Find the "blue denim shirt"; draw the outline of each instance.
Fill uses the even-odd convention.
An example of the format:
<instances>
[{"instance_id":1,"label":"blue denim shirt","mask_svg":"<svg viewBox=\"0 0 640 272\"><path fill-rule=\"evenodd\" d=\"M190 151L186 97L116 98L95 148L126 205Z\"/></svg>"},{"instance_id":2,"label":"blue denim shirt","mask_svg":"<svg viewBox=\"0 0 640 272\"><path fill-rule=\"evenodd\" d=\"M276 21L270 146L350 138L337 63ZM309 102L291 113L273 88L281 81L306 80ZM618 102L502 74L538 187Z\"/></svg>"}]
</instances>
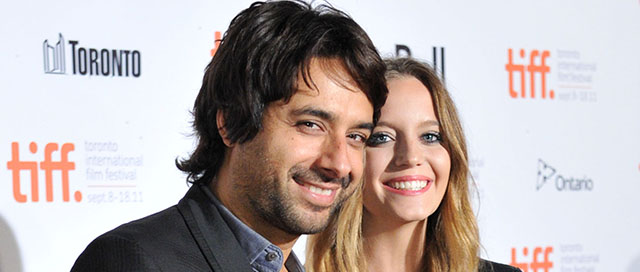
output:
<instances>
[{"instance_id":1,"label":"blue denim shirt","mask_svg":"<svg viewBox=\"0 0 640 272\"><path fill-rule=\"evenodd\" d=\"M234 234L240 245L246 255L254 272L279 272L283 262L283 254L281 250L241 221L224 206L211 191L208 186L203 186L204 192L208 196L219 211L221 215L231 230ZM284 265L289 272L305 272L304 268L296 256L292 250Z\"/></svg>"}]
</instances>

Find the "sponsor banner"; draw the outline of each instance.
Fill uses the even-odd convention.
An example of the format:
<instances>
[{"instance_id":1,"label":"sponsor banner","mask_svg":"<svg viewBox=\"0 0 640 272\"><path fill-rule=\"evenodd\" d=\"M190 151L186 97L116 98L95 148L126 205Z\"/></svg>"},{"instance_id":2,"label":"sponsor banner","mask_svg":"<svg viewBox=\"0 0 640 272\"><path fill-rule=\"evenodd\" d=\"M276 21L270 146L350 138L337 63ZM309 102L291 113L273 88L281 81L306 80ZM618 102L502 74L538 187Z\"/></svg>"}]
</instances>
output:
<instances>
[{"instance_id":1,"label":"sponsor banner","mask_svg":"<svg viewBox=\"0 0 640 272\"><path fill-rule=\"evenodd\" d=\"M508 91L510 97L514 99L541 99L556 100L566 102L575 102L596 103L598 100L597 91L593 89L597 80L598 64L584 56L580 51L559 49L551 51L534 49L530 50L508 48L507 53L507 62L504 67L508 74Z\"/></svg>"},{"instance_id":2,"label":"sponsor banner","mask_svg":"<svg viewBox=\"0 0 640 272\"><path fill-rule=\"evenodd\" d=\"M580 243L568 243L566 244L560 244L553 246L526 246L518 248L513 246L511 249L511 260L508 264L519 268L524 272L589 272L598 271L600 260L600 253L592 248Z\"/></svg>"},{"instance_id":3,"label":"sponsor banner","mask_svg":"<svg viewBox=\"0 0 640 272\"><path fill-rule=\"evenodd\" d=\"M445 48L443 47L431 46L431 58L422 60L426 62L433 67L433 68L438 74L444 82L446 80L445 67ZM405 57L424 58L421 56L416 56L412 54L412 50L408 45L402 44L395 44L395 57Z\"/></svg>"},{"instance_id":4,"label":"sponsor banner","mask_svg":"<svg viewBox=\"0 0 640 272\"><path fill-rule=\"evenodd\" d=\"M142 72L141 52L137 50L114 49L102 48L86 48L81 44L79 40L70 40L65 45L65 40L62 34L60 33L57 41L44 40L43 45L44 72L47 74L67 74L67 56L70 56L69 61L71 67L69 75L133 77L140 77Z\"/></svg>"},{"instance_id":5,"label":"sponsor banner","mask_svg":"<svg viewBox=\"0 0 640 272\"><path fill-rule=\"evenodd\" d=\"M479 199L474 199L485 254L489 259L518 266L524 271L640 271L639 234L640 220L633 208L640 205L637 194L640 190L640 128L638 124L640 91L640 2L530 2L472 3L400 1L395 2L338 0L330 3L351 15L367 32L384 57L413 56L430 63L444 80L457 105L468 142L470 172L479 189ZM123 223L163 209L176 203L188 188L183 175L175 168L174 159L187 156L195 145L190 135L191 108L202 81L203 71L218 48L231 19L253 1L172 3L112 1L106 4L62 1L8 2L0 12L0 52L0 121L4 126L0 138L0 271L68 271L75 258L94 237ZM304 262L304 237L294 247Z\"/></svg>"},{"instance_id":6,"label":"sponsor banner","mask_svg":"<svg viewBox=\"0 0 640 272\"><path fill-rule=\"evenodd\" d=\"M554 186L555 190L559 192L567 192L571 191L575 192L582 191L592 191L594 188L594 181L586 175L574 176L561 173L553 166L541 159L538 159L538 167L536 187L536 191L540 191L548 183L547 187Z\"/></svg>"},{"instance_id":7,"label":"sponsor banner","mask_svg":"<svg viewBox=\"0 0 640 272\"><path fill-rule=\"evenodd\" d=\"M143 203L143 192L138 186L140 175L144 168L144 154L127 150L123 150L117 142L87 141L77 143L69 142L61 143L51 142L40 145L36 142L31 142L26 145L19 142L10 142L11 150L10 159L5 164L11 178L11 188L13 199L16 203L69 202L83 202L91 204L130 203Z\"/></svg>"}]
</instances>

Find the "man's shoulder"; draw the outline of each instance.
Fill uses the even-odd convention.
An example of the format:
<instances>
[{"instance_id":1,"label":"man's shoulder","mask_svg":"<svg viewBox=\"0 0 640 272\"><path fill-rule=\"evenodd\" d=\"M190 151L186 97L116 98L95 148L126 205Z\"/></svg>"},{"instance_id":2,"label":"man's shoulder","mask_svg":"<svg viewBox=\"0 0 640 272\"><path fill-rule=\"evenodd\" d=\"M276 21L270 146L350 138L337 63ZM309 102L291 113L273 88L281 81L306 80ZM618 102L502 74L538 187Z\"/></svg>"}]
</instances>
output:
<instances>
[{"instance_id":1,"label":"man's shoulder","mask_svg":"<svg viewBox=\"0 0 640 272\"><path fill-rule=\"evenodd\" d=\"M158 271L160 267L181 267L186 264L190 266L207 265L200 253L197 245L190 233L186 224L176 206L173 206L162 211L122 225L101 235L92 241L77 259L71 271L88 271L92 270L105 271Z\"/></svg>"},{"instance_id":2,"label":"man's shoulder","mask_svg":"<svg viewBox=\"0 0 640 272\"><path fill-rule=\"evenodd\" d=\"M197 188L192 188L182 200L177 204L155 213L144 217L121 225L99 236L96 240L111 240L116 239L134 242L139 246L154 248L157 246L162 246L162 248L171 248L172 243L184 244L186 241L191 245L192 236L189 224L194 224L191 215L184 216L184 211L192 206L196 206L199 204L188 203L194 194L198 193ZM196 202L203 200L195 200Z\"/></svg>"},{"instance_id":3,"label":"man's shoulder","mask_svg":"<svg viewBox=\"0 0 640 272\"><path fill-rule=\"evenodd\" d=\"M479 270L481 272L518 272L522 271L519 268L503 264L481 259Z\"/></svg>"},{"instance_id":4,"label":"man's shoulder","mask_svg":"<svg viewBox=\"0 0 640 272\"><path fill-rule=\"evenodd\" d=\"M97 239L113 238L134 241L139 244L153 244L168 239L174 240L183 234L188 235L188 231L184 220L175 205L164 210L121 225L101 235Z\"/></svg>"}]
</instances>

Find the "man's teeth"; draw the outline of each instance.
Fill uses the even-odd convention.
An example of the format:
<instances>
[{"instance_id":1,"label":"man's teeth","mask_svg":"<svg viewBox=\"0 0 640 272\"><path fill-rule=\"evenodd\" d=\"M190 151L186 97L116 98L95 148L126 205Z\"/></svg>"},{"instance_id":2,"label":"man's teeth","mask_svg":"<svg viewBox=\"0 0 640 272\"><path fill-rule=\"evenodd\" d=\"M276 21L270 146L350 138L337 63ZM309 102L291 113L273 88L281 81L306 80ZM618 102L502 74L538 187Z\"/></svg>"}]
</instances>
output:
<instances>
[{"instance_id":1,"label":"man's teeth","mask_svg":"<svg viewBox=\"0 0 640 272\"><path fill-rule=\"evenodd\" d=\"M402 190L416 191L422 189L426 186L428 182L426 181L407 181L405 182L395 182L389 183L389 186L395 189Z\"/></svg>"},{"instance_id":2,"label":"man's teeth","mask_svg":"<svg viewBox=\"0 0 640 272\"><path fill-rule=\"evenodd\" d=\"M310 185L308 185L308 189L312 192L316 194L324 195L328 196L331 195L332 191L333 190L328 189L324 189Z\"/></svg>"}]
</instances>

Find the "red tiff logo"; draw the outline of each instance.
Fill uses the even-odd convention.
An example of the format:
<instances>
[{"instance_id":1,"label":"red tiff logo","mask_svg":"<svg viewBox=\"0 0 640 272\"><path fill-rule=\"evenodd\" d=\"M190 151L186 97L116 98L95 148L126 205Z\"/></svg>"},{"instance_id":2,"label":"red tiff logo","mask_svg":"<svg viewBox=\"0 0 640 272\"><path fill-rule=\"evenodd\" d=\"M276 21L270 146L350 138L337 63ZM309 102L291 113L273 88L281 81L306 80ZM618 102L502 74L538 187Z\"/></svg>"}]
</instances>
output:
<instances>
[{"instance_id":1,"label":"red tiff logo","mask_svg":"<svg viewBox=\"0 0 640 272\"><path fill-rule=\"evenodd\" d=\"M53 202L53 171L60 171L61 175L62 191L62 198L64 202L69 202L70 197L69 182L69 172L75 169L75 163L70 161L68 157L69 153L75 149L73 143L64 143L61 147L56 143L47 143L44 149L44 160L40 162L32 161L24 161L20 160L19 142L11 142L11 160L7 162L7 168L12 171L13 196L16 201L20 203L27 203L27 195L22 192L21 188L20 171L29 171L31 179L31 202L39 202L39 180L38 176L39 170L44 170L45 179L46 201ZM29 153L36 154L38 150L38 145L32 141L29 145ZM79 202L82 198L82 194L77 190L74 194L75 201ZM53 154L59 150L59 160L53 161Z\"/></svg>"},{"instance_id":2,"label":"red tiff logo","mask_svg":"<svg viewBox=\"0 0 640 272\"><path fill-rule=\"evenodd\" d=\"M219 31L215 31L214 36L214 46L210 51L210 55L213 57L217 51L218 47L220 46L221 38L221 32Z\"/></svg>"},{"instance_id":3,"label":"red tiff logo","mask_svg":"<svg viewBox=\"0 0 640 272\"><path fill-rule=\"evenodd\" d=\"M517 252L515 247L511 249L511 261L510 265L520 268L524 272L549 272L553 266L553 262L549 261L549 256L553 251L553 247L544 247L546 248L539 247L535 247L533 251L532 258L533 259L530 263L526 262L520 262L516 261ZM527 247L523 247L522 253L524 257L529 257L529 250ZM540 255L543 255L543 261L540 260Z\"/></svg>"},{"instance_id":4,"label":"red tiff logo","mask_svg":"<svg viewBox=\"0 0 640 272\"><path fill-rule=\"evenodd\" d=\"M540 50L532 50L529 56L529 65L519 64L514 64L513 57L513 50L508 48L508 63L504 66L509 75L509 93L512 98L519 98L517 97L526 98L525 77L526 72L529 72L530 92L530 98L536 98L536 92L535 85L536 79L535 75L540 74L541 91L541 96L544 100L547 96L546 74L550 72L550 67L546 64L546 60L550 55L549 50L538 51ZM514 75L519 72L520 89L519 91L514 88ZM520 58L525 58L526 54L524 49L520 49L519 54ZM549 96L552 100L555 96L554 90L549 90ZM540 59L540 63L536 64L536 59Z\"/></svg>"}]
</instances>

